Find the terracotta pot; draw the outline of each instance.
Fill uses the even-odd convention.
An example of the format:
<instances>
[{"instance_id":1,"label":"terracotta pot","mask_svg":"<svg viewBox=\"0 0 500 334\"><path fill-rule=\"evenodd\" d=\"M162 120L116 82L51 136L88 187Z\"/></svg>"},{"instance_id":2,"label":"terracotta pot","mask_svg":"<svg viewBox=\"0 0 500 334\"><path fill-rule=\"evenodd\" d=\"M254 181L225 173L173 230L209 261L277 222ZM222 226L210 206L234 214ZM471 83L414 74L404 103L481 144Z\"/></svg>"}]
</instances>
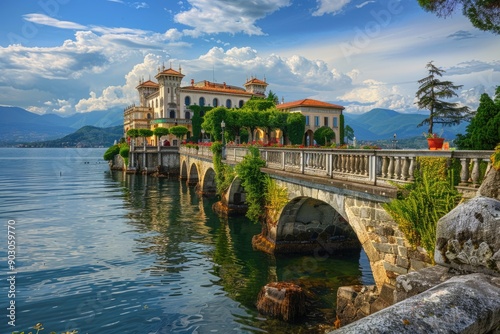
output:
<instances>
[{"instance_id":1,"label":"terracotta pot","mask_svg":"<svg viewBox=\"0 0 500 334\"><path fill-rule=\"evenodd\" d=\"M441 150L444 142L444 138L427 138L429 150Z\"/></svg>"}]
</instances>

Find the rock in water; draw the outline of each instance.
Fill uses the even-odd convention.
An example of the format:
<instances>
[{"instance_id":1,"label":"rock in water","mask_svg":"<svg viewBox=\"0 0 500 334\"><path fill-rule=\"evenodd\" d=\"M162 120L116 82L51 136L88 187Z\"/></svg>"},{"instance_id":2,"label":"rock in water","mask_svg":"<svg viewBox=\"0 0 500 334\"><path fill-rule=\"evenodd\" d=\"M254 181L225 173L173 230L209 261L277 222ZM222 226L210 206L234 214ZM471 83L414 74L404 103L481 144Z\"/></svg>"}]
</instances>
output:
<instances>
[{"instance_id":1,"label":"rock in water","mask_svg":"<svg viewBox=\"0 0 500 334\"><path fill-rule=\"evenodd\" d=\"M256 306L258 310L261 314L277 318L289 322L294 322L304 315L306 310L305 305L306 298L305 293L301 287L292 283L286 282L274 282L268 284L261 289L258 296Z\"/></svg>"}]
</instances>

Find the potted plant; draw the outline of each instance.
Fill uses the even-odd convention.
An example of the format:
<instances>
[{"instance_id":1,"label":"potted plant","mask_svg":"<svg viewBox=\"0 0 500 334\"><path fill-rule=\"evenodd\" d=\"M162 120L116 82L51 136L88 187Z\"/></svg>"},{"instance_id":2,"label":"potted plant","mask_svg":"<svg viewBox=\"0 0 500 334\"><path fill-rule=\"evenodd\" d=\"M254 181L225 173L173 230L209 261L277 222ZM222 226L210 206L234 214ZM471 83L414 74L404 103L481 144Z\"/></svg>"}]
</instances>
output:
<instances>
[{"instance_id":1,"label":"potted plant","mask_svg":"<svg viewBox=\"0 0 500 334\"><path fill-rule=\"evenodd\" d=\"M444 140L444 138L435 133L424 133L425 138L426 137L428 144L428 146L429 150L441 150L443 146Z\"/></svg>"}]
</instances>

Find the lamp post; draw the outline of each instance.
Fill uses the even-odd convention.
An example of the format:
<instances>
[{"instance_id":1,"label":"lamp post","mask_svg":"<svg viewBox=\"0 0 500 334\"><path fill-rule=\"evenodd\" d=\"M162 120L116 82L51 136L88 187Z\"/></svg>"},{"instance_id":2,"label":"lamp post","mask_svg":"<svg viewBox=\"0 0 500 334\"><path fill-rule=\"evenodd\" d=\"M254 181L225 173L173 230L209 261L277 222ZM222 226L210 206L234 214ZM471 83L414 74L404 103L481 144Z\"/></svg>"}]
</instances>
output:
<instances>
[{"instance_id":1,"label":"lamp post","mask_svg":"<svg viewBox=\"0 0 500 334\"><path fill-rule=\"evenodd\" d=\"M203 129L201 129L202 136L202 140L200 141L205 142L204 138L205 130Z\"/></svg>"},{"instance_id":2,"label":"lamp post","mask_svg":"<svg viewBox=\"0 0 500 334\"><path fill-rule=\"evenodd\" d=\"M226 125L223 119L221 123L222 135L222 158L225 159L225 148L224 137L225 125Z\"/></svg>"},{"instance_id":3,"label":"lamp post","mask_svg":"<svg viewBox=\"0 0 500 334\"><path fill-rule=\"evenodd\" d=\"M393 148L392 146L393 149L397 149L397 137L396 132L393 136L393 141L392 139L393 146L392 144Z\"/></svg>"}]
</instances>

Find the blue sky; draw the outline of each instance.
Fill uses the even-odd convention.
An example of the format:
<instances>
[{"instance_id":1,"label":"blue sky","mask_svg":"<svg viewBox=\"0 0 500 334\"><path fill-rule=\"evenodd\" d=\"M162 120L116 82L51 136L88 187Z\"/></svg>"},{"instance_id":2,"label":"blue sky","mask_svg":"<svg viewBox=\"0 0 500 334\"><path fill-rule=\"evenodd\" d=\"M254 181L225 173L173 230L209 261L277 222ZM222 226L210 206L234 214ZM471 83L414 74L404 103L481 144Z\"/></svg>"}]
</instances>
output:
<instances>
[{"instance_id":1,"label":"blue sky","mask_svg":"<svg viewBox=\"0 0 500 334\"><path fill-rule=\"evenodd\" d=\"M33 1L3 0L0 9L0 104L18 106L37 113L57 113L61 115L124 107L139 101L135 88L141 78L153 78L162 64L178 69L181 65L186 86L190 80L212 80L240 86L250 77L265 78L271 90L286 102L307 98L312 98L343 105L349 113L367 112L373 108L388 108L403 112L417 112L414 102L419 79L427 75L425 64L431 60L446 71L444 78L464 87L459 92L458 102L477 109L479 97L484 92L493 95L495 87L500 84L500 36L476 29L458 11L451 18L443 19L423 11L414 0L162 0L129 1L123 0L45 0Z\"/></svg>"}]
</instances>

